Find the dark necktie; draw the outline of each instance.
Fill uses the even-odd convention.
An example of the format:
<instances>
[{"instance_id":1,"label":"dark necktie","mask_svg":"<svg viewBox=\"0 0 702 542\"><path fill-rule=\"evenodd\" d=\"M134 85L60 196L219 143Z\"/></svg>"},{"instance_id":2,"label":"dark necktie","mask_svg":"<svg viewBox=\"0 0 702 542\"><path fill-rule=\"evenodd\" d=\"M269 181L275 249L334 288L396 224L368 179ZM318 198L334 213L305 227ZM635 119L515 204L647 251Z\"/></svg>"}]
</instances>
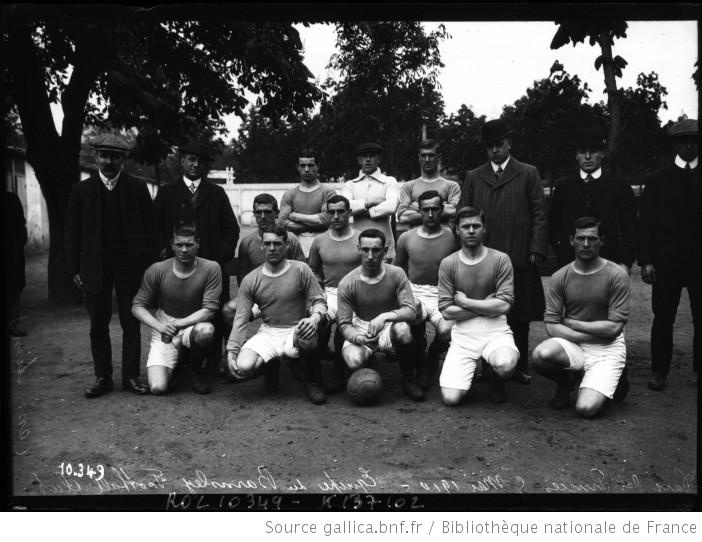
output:
<instances>
[{"instance_id":1,"label":"dark necktie","mask_svg":"<svg viewBox=\"0 0 702 542\"><path fill-rule=\"evenodd\" d=\"M195 182L191 183L189 187L192 194L194 194L195 193L197 189L194 183Z\"/></svg>"},{"instance_id":2,"label":"dark necktie","mask_svg":"<svg viewBox=\"0 0 702 542\"><path fill-rule=\"evenodd\" d=\"M689 171L690 169L691 171L691 167L689 162L687 162L684 169Z\"/></svg>"},{"instance_id":3,"label":"dark necktie","mask_svg":"<svg viewBox=\"0 0 702 542\"><path fill-rule=\"evenodd\" d=\"M503 170L500 165L495 172L496 178L498 181L500 180L503 173Z\"/></svg>"},{"instance_id":4,"label":"dark necktie","mask_svg":"<svg viewBox=\"0 0 702 542\"><path fill-rule=\"evenodd\" d=\"M593 179L592 175L588 174L587 175L585 179L585 182L588 183L592 181L593 181Z\"/></svg>"}]
</instances>

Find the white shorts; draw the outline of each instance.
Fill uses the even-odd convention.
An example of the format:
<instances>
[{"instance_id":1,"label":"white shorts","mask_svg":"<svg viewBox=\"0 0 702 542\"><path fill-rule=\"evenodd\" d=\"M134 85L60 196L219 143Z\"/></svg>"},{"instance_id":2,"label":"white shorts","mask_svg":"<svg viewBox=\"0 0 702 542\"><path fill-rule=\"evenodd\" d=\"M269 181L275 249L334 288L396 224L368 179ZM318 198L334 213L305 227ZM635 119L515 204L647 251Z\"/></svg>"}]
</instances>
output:
<instances>
[{"instance_id":1,"label":"white shorts","mask_svg":"<svg viewBox=\"0 0 702 542\"><path fill-rule=\"evenodd\" d=\"M336 318L338 308L337 299L337 287L325 287L324 290L326 298L327 304L327 316L330 321L334 321Z\"/></svg>"},{"instance_id":2,"label":"white shorts","mask_svg":"<svg viewBox=\"0 0 702 542\"><path fill-rule=\"evenodd\" d=\"M378 341L372 345L364 345L362 346L372 353L377 352L386 352L392 349L393 347L390 334L390 328L394 322L386 322L381 332L378 337ZM352 322L353 327L360 333L367 333L369 325L369 322L365 321L354 315ZM342 350L348 346L359 346L345 340L342 349Z\"/></svg>"},{"instance_id":3,"label":"white shorts","mask_svg":"<svg viewBox=\"0 0 702 542\"><path fill-rule=\"evenodd\" d=\"M257 353L266 363L272 359L284 356L294 358L299 358L299 349L293 344L295 326L289 327L272 327L262 323L257 333L244 343L241 350L248 349Z\"/></svg>"},{"instance_id":4,"label":"white shorts","mask_svg":"<svg viewBox=\"0 0 702 542\"><path fill-rule=\"evenodd\" d=\"M146 367L155 366L164 366L170 369L174 369L177 364L182 347L190 348L191 344L191 333L195 326L190 326L179 330L170 343L164 343L161 337L161 333L152 328L151 333L151 339L149 353L147 359ZM163 310L158 309L154 316L160 321L173 321L175 318L168 316Z\"/></svg>"},{"instance_id":5,"label":"white shorts","mask_svg":"<svg viewBox=\"0 0 702 542\"><path fill-rule=\"evenodd\" d=\"M512 348L518 355L518 350L514 342L512 331L507 324L506 316L502 315L496 318L480 317L458 322L453 326L451 336L451 343L444 362L440 376L440 387L464 390L470 390L478 359L483 358L490 364L490 355L498 349L505 347Z\"/></svg>"},{"instance_id":6,"label":"white shorts","mask_svg":"<svg viewBox=\"0 0 702 542\"><path fill-rule=\"evenodd\" d=\"M554 338L550 339L559 343L567 354L570 362L569 371L584 371L584 375L579 388L590 388L612 399L622 372L626 364L626 345L623 332L609 344L601 344L583 343L577 344L562 338Z\"/></svg>"},{"instance_id":7,"label":"white shorts","mask_svg":"<svg viewBox=\"0 0 702 542\"><path fill-rule=\"evenodd\" d=\"M429 320L436 327L443 317L438 307L438 287L433 285L418 285L411 283L414 299L420 301L421 310L420 319L423 320Z\"/></svg>"}]
</instances>

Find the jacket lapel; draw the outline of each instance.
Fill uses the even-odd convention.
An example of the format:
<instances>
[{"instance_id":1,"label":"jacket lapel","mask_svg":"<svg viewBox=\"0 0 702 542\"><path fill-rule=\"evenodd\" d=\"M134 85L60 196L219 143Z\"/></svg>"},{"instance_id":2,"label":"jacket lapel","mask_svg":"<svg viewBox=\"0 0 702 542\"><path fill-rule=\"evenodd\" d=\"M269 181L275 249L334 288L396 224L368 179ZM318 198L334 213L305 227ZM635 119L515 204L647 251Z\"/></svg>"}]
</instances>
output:
<instances>
[{"instance_id":1,"label":"jacket lapel","mask_svg":"<svg viewBox=\"0 0 702 542\"><path fill-rule=\"evenodd\" d=\"M203 205L205 201L209 196L211 192L211 187L208 181L203 179L200 184L196 193L195 209L199 209Z\"/></svg>"},{"instance_id":2,"label":"jacket lapel","mask_svg":"<svg viewBox=\"0 0 702 542\"><path fill-rule=\"evenodd\" d=\"M479 168L477 173L479 178L484 182L491 186L495 186L496 182L496 177L492 168L490 161L488 161Z\"/></svg>"},{"instance_id":3,"label":"jacket lapel","mask_svg":"<svg viewBox=\"0 0 702 542\"><path fill-rule=\"evenodd\" d=\"M511 157L506 167L503 172L501 177L499 181L497 181L497 186L502 186L512 181L519 175L520 171L519 163L513 158L515 157Z\"/></svg>"}]
</instances>

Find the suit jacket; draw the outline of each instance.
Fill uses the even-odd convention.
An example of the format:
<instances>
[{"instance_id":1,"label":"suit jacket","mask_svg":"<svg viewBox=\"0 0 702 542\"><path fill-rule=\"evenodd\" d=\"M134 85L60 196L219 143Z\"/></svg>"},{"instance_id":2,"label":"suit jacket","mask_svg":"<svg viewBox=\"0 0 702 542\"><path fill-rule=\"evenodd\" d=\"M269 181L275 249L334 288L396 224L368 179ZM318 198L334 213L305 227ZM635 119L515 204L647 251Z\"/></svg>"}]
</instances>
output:
<instances>
[{"instance_id":1,"label":"suit jacket","mask_svg":"<svg viewBox=\"0 0 702 542\"><path fill-rule=\"evenodd\" d=\"M157 226L159 232L161 248L166 248L170 255L170 243L173 227L181 222L196 224L200 241L198 256L218 262L221 266L233 258L240 230L227 195L223 188L203 179L198 188L195 206L192 202L193 195L182 179L161 186L154 202Z\"/></svg>"},{"instance_id":2,"label":"suit jacket","mask_svg":"<svg viewBox=\"0 0 702 542\"><path fill-rule=\"evenodd\" d=\"M463 185L459 208L468 205L482 209L486 215L487 227L485 245L508 254L516 271L527 268L529 254L534 253L545 257L547 253L546 216L542 183L536 167L518 161L512 156L498 182L489 161L479 167L468 172Z\"/></svg>"},{"instance_id":3,"label":"suit jacket","mask_svg":"<svg viewBox=\"0 0 702 542\"><path fill-rule=\"evenodd\" d=\"M700 176L700 166L690 172L673 165L652 174L647 178L640 202L638 265L654 264L658 275L662 272L676 274L680 272L690 273L694 276L702 271L699 266L702 262L702 206L702 180Z\"/></svg>"},{"instance_id":4,"label":"suit jacket","mask_svg":"<svg viewBox=\"0 0 702 542\"><path fill-rule=\"evenodd\" d=\"M569 243L572 221L584 216L593 216L602 221L601 233L605 238L605 242L600 252L601 256L617 263L622 263L631 268L636 255L637 233L636 215L637 206L634 194L629 182L623 178L603 172L599 179L594 179L587 183L582 180L579 173L565 178L558 182L552 194L549 211L549 239L557 256L559 266L563 266L574 259L573 249Z\"/></svg>"},{"instance_id":5,"label":"suit jacket","mask_svg":"<svg viewBox=\"0 0 702 542\"><path fill-rule=\"evenodd\" d=\"M65 239L65 251L69 275L80 274L86 291L97 294L102 288L103 259L102 214L101 196L102 182L98 174L94 174L88 179L73 185L66 214ZM155 229L152 200L147 187L122 171L119 179L121 199L120 206L124 222L125 234L128 240L127 253L117 255L127 272L128 277L134 278L137 285L146 267L154 261L156 256Z\"/></svg>"}]
</instances>

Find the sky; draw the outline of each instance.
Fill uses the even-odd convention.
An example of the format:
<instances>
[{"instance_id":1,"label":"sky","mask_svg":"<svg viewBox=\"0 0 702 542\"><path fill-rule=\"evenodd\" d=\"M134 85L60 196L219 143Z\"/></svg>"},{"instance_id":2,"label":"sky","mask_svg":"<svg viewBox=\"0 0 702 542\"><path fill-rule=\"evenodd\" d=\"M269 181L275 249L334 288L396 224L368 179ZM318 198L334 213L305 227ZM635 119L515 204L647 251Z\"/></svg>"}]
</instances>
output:
<instances>
[{"instance_id":1,"label":"sky","mask_svg":"<svg viewBox=\"0 0 702 542\"><path fill-rule=\"evenodd\" d=\"M440 43L440 54L445 67L441 69L439 80L447 114L454 113L465 103L475 114L494 118L499 116L504 105L512 105L537 80L547 77L553 61L558 60L571 75L577 75L591 87L590 102L605 101L603 72L595 70L594 62L601 50L586 43L574 47L569 44L555 51L550 49L550 44L557 27L553 22L512 21L508 22L446 22L445 26L451 38ZM617 81L620 88L634 87L639 73L658 72L660 82L667 90L667 110L661 109L659 116L663 124L685 112L689 118L698 118L697 90L691 77L698 54L696 21L630 21L626 38L614 40L613 54L623 57L629 63ZM332 74L326 67L335 48L336 36L333 25L314 24L308 27L297 26L303 42L305 62L319 84ZM231 115L225 120L231 137L235 136L241 120ZM426 30L433 30L439 23L425 23Z\"/></svg>"}]
</instances>

